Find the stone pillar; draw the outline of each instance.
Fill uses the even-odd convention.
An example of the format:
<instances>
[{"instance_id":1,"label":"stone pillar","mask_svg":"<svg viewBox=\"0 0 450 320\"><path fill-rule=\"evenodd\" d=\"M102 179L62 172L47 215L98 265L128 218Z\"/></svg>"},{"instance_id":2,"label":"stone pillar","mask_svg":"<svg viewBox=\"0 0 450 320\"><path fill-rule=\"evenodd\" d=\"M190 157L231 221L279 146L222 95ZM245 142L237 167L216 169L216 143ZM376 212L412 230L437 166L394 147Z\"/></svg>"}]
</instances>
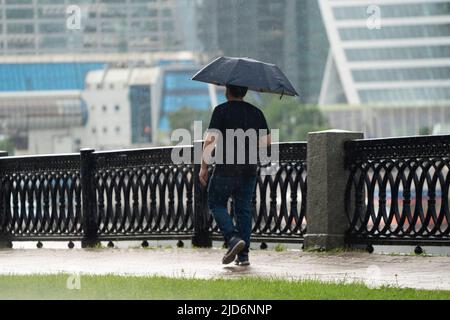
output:
<instances>
[{"instance_id":1,"label":"stone pillar","mask_svg":"<svg viewBox=\"0 0 450 320\"><path fill-rule=\"evenodd\" d=\"M304 245L305 249L324 249L341 248L345 245L344 238L348 223L344 207L346 186L349 175L349 171L345 169L344 162L345 153L344 150L344 143L349 140L359 139L363 138L363 133L338 130L330 130L326 131L309 133L308 137L307 158L307 208L306 212L307 224L307 231L304 241Z\"/></svg>"}]
</instances>

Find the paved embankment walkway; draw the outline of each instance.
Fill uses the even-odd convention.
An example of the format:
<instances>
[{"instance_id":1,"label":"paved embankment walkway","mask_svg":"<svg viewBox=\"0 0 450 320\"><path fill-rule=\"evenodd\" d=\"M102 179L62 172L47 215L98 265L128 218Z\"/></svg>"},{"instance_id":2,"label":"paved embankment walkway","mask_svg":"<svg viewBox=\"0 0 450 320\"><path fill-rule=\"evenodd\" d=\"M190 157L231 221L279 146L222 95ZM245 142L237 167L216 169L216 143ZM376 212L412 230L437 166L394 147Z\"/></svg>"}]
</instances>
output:
<instances>
[{"instance_id":1,"label":"paved embankment walkway","mask_svg":"<svg viewBox=\"0 0 450 320\"><path fill-rule=\"evenodd\" d=\"M395 286L430 289L441 289L450 290L450 257L442 256L397 256L354 252L344 253L310 253L289 250L281 252L256 250L251 252L251 267L224 266L220 263L224 250L220 249L183 249L97 249L87 250L75 249L71 250L63 249L29 249L0 250L0 274L69 273L148 275L158 275L174 277L216 278L217 277L232 278L243 276L281 277L291 279L318 279L328 281L363 281L370 285L386 284Z\"/></svg>"}]
</instances>

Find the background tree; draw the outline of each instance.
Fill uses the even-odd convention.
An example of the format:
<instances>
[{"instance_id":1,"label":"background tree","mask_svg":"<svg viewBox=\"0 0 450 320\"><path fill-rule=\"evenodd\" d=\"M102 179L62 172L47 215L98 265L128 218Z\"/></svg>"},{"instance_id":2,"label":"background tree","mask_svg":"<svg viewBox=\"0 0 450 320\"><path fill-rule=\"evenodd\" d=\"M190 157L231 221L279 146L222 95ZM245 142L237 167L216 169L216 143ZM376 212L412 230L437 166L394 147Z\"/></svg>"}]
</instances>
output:
<instances>
[{"instance_id":1,"label":"background tree","mask_svg":"<svg viewBox=\"0 0 450 320\"><path fill-rule=\"evenodd\" d=\"M287 142L306 140L308 132L323 130L330 128L328 122L318 107L314 105L302 105L297 99L289 97L283 97L280 101L279 97L266 97L259 104L265 115L269 126L272 129L279 129L280 136L278 140Z\"/></svg>"},{"instance_id":2,"label":"background tree","mask_svg":"<svg viewBox=\"0 0 450 320\"><path fill-rule=\"evenodd\" d=\"M186 129L193 132L193 127L194 121L203 121L203 132L207 129L212 114L212 110L199 110L194 108L188 107L183 107L175 111L168 114L169 122L172 131L179 128Z\"/></svg>"},{"instance_id":3,"label":"background tree","mask_svg":"<svg viewBox=\"0 0 450 320\"><path fill-rule=\"evenodd\" d=\"M4 139L0 139L0 150L3 151L7 151L9 155L14 155L14 146L9 139L5 138Z\"/></svg>"},{"instance_id":4,"label":"background tree","mask_svg":"<svg viewBox=\"0 0 450 320\"><path fill-rule=\"evenodd\" d=\"M313 105L303 105L297 99L289 97L284 97L280 100L278 96L270 95L263 95L256 101L250 97L248 101L261 108L265 115L270 129L279 129L279 140L285 142L306 140L308 132L329 129L328 122L318 107ZM186 129L193 133L193 125L194 121L203 121L203 132L207 129L212 114L212 110L200 110L189 107L184 107L176 111L168 114L171 130L181 128Z\"/></svg>"}]
</instances>

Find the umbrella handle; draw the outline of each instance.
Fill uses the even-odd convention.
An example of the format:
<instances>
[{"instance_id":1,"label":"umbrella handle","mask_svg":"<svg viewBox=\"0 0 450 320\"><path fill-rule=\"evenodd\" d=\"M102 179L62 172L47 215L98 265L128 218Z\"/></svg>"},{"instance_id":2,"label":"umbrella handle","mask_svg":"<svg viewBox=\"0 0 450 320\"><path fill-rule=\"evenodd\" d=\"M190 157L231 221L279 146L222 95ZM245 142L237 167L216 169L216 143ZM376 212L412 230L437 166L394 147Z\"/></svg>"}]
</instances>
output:
<instances>
[{"instance_id":1,"label":"umbrella handle","mask_svg":"<svg viewBox=\"0 0 450 320\"><path fill-rule=\"evenodd\" d=\"M280 97L280 100L283 98L285 90L284 91L284 86L282 89L282 93Z\"/></svg>"}]
</instances>

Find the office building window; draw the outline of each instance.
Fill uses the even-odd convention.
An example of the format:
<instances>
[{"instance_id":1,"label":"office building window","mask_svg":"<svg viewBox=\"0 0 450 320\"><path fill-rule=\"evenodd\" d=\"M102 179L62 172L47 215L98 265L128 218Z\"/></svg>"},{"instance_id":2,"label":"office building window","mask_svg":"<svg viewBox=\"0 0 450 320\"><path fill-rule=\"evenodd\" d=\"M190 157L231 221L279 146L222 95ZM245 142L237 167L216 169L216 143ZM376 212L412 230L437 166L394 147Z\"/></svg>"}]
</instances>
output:
<instances>
[{"instance_id":1,"label":"office building window","mask_svg":"<svg viewBox=\"0 0 450 320\"><path fill-rule=\"evenodd\" d=\"M406 3L408 4L388 5L380 5L379 7L383 17L384 18L416 17L419 16L431 16L442 15L450 12L450 5L447 3L420 3L422 4ZM370 16L367 12L368 5L362 6L348 7L346 6L333 9L334 15L337 20L359 19L364 20Z\"/></svg>"},{"instance_id":2,"label":"office building window","mask_svg":"<svg viewBox=\"0 0 450 320\"><path fill-rule=\"evenodd\" d=\"M25 9L6 9L6 18L9 19L32 19L34 15L33 9L28 9L23 8Z\"/></svg>"},{"instance_id":3,"label":"office building window","mask_svg":"<svg viewBox=\"0 0 450 320\"><path fill-rule=\"evenodd\" d=\"M446 101L450 100L450 90L445 87L430 87L428 88L408 88L390 89L368 90L360 90L359 92L361 99L362 103L381 102L385 102L403 104L407 101L409 105L413 101L418 104L431 100L436 101Z\"/></svg>"},{"instance_id":4,"label":"office building window","mask_svg":"<svg viewBox=\"0 0 450 320\"><path fill-rule=\"evenodd\" d=\"M340 36L343 41L369 40L386 39L422 38L435 37L441 37L450 36L450 27L449 23L444 25L426 25L394 26L387 26L377 30L371 30L367 28L342 28L339 30Z\"/></svg>"},{"instance_id":5,"label":"office building window","mask_svg":"<svg viewBox=\"0 0 450 320\"><path fill-rule=\"evenodd\" d=\"M439 80L445 80L449 78L450 72L450 67L421 67L419 68L397 68L385 69L363 70L356 70L352 72L355 82L375 82L396 81Z\"/></svg>"},{"instance_id":6,"label":"office building window","mask_svg":"<svg viewBox=\"0 0 450 320\"><path fill-rule=\"evenodd\" d=\"M32 4L32 0L5 0L6 4Z\"/></svg>"},{"instance_id":7,"label":"office building window","mask_svg":"<svg viewBox=\"0 0 450 320\"><path fill-rule=\"evenodd\" d=\"M34 32L34 28L33 24L20 24L16 23L18 24L8 24L7 27L7 32L11 34L27 34L32 33Z\"/></svg>"},{"instance_id":8,"label":"office building window","mask_svg":"<svg viewBox=\"0 0 450 320\"><path fill-rule=\"evenodd\" d=\"M406 47L375 48L365 49L367 48L349 49L346 50L347 58L351 61L368 61L391 60L418 59L448 58L450 57L450 45L441 45L439 46L428 46Z\"/></svg>"}]
</instances>

